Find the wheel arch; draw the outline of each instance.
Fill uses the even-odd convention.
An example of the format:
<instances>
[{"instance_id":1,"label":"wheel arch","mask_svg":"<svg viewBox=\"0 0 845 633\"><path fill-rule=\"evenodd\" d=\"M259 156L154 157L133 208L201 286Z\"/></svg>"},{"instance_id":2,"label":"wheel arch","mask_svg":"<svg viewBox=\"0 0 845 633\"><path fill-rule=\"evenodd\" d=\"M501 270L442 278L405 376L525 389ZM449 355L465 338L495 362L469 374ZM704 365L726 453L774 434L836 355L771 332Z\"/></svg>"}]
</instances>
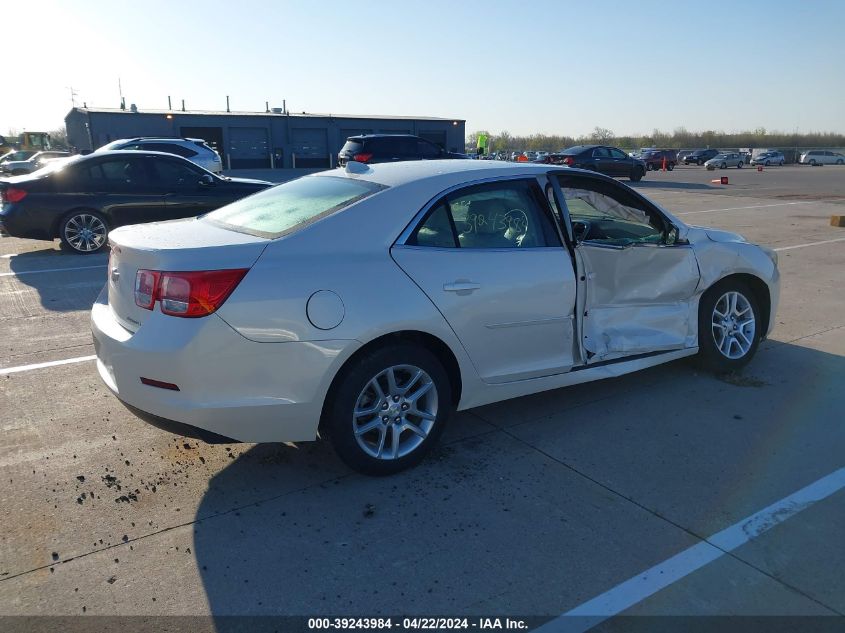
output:
<instances>
[{"instance_id":1,"label":"wheel arch","mask_svg":"<svg viewBox=\"0 0 845 633\"><path fill-rule=\"evenodd\" d=\"M767 327L760 329L764 336L769 329L771 316L771 306L772 302L770 289L764 280L755 275L747 273L734 273L719 279L708 287L707 292L718 286L731 281L739 281L748 287L754 295L754 297L762 313L761 317Z\"/></svg>"},{"instance_id":2,"label":"wheel arch","mask_svg":"<svg viewBox=\"0 0 845 633\"><path fill-rule=\"evenodd\" d=\"M328 405L341 381L350 367L361 358L381 348L398 343L405 342L416 344L434 354L445 370L449 379L451 390L451 398L453 406L457 407L463 391L463 384L459 362L449 346L440 338L432 334L417 330L401 330L376 337L363 345L347 358L336 372L327 391L324 399L320 421L321 427L328 409Z\"/></svg>"}]
</instances>

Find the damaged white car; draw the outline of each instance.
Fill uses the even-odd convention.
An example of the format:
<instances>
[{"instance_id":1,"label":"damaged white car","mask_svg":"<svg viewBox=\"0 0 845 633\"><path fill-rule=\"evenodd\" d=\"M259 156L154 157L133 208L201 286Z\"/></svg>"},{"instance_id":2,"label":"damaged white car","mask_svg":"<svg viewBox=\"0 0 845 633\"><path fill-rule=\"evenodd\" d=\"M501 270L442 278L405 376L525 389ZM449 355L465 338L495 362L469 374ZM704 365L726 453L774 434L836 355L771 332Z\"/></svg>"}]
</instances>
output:
<instances>
[{"instance_id":1,"label":"damaged white car","mask_svg":"<svg viewBox=\"0 0 845 633\"><path fill-rule=\"evenodd\" d=\"M422 161L367 166L356 163L282 184L196 219L126 227L112 232L108 283L91 312L100 375L116 396L153 424L212 441L299 442L327 435L344 461L357 470L378 475L395 472L418 462L436 441L453 411L625 373L698 353L704 365L721 372L747 364L772 326L780 291L776 253L731 233L689 226L621 182L577 169L480 161Z\"/></svg>"}]
</instances>

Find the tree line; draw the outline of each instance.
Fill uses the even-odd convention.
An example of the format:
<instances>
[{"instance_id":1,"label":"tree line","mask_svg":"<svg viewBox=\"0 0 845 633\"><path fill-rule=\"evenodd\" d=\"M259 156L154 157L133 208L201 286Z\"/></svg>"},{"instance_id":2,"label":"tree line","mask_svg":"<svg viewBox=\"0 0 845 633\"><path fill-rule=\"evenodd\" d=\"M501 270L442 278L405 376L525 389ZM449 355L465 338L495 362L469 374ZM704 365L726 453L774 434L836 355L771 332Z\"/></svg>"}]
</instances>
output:
<instances>
[{"instance_id":1,"label":"tree line","mask_svg":"<svg viewBox=\"0 0 845 633\"><path fill-rule=\"evenodd\" d=\"M525 136L511 135L507 130L495 135L482 130L467 135L467 150L476 148L479 134L486 134L488 138L488 152L541 150L555 151L579 144L607 144L630 150L645 147L681 149L708 148L845 148L845 134L827 132L785 133L758 128L750 131L731 133L711 130L692 132L680 126L670 133L654 129L651 134L619 136L607 128L596 127L590 134L579 136L536 134Z\"/></svg>"}]
</instances>

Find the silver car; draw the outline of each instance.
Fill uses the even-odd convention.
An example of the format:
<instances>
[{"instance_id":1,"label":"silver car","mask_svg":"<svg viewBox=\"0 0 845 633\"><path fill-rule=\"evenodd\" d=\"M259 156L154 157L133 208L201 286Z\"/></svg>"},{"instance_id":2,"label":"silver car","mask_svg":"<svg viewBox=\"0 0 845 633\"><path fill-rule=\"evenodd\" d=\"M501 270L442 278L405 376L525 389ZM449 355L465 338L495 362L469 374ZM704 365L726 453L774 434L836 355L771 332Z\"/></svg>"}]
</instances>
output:
<instances>
[{"instance_id":1,"label":"silver car","mask_svg":"<svg viewBox=\"0 0 845 633\"><path fill-rule=\"evenodd\" d=\"M828 165L832 164L841 165L845 164L845 155L839 152L827 150L811 150L801 154L799 161L801 164L818 165Z\"/></svg>"},{"instance_id":2,"label":"silver car","mask_svg":"<svg viewBox=\"0 0 845 633\"><path fill-rule=\"evenodd\" d=\"M742 168L744 164L744 155L736 152L724 152L717 155L704 163L705 167L709 170L713 170L717 168L722 169L733 167Z\"/></svg>"},{"instance_id":3,"label":"silver car","mask_svg":"<svg viewBox=\"0 0 845 633\"><path fill-rule=\"evenodd\" d=\"M691 355L718 372L746 365L773 325L780 292L776 253L729 232L689 226L627 185L594 172L544 165L478 161L422 161L368 166L352 161L345 167L284 183L198 218L120 228L110 233L111 253L107 284L94 305L91 318L100 376L114 394L142 417L178 433L220 442L301 442L327 436L344 462L362 472L387 475L417 463L439 438L453 411L627 373Z\"/></svg>"},{"instance_id":4,"label":"silver car","mask_svg":"<svg viewBox=\"0 0 845 633\"><path fill-rule=\"evenodd\" d=\"M214 149L203 139L195 138L142 137L129 139L119 139L111 142L97 149L97 152L116 150L158 151L178 155L213 173L220 174L223 168L221 157L218 152Z\"/></svg>"},{"instance_id":5,"label":"silver car","mask_svg":"<svg viewBox=\"0 0 845 633\"><path fill-rule=\"evenodd\" d=\"M750 162L751 165L762 165L767 166L776 165L783 166L785 163L785 157L780 151L768 151L757 155Z\"/></svg>"}]
</instances>

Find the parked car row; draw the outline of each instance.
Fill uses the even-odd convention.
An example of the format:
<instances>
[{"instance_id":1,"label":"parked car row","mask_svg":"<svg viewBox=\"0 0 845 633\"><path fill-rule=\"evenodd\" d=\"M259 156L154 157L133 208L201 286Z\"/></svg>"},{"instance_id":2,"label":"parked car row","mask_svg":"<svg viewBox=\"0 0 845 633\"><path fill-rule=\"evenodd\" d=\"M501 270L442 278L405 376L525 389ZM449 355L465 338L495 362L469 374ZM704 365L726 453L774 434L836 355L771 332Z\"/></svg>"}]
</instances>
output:
<instances>
[{"instance_id":1,"label":"parked car row","mask_svg":"<svg viewBox=\"0 0 845 633\"><path fill-rule=\"evenodd\" d=\"M85 156L77 155L27 174L0 180L0 235L45 240L60 238L64 247L74 252L86 254L97 252L107 244L109 232L117 226L194 216L205 213L272 185L267 181L221 177L182 157L167 153L123 150L103 150Z\"/></svg>"},{"instance_id":2,"label":"parked car row","mask_svg":"<svg viewBox=\"0 0 845 633\"><path fill-rule=\"evenodd\" d=\"M43 167L51 160L70 157L70 153L66 151L48 150L49 151L29 152L13 152L13 154L30 154L24 158L21 158L9 156L0 161L0 175L9 174L13 176L28 174L33 172Z\"/></svg>"}]
</instances>

